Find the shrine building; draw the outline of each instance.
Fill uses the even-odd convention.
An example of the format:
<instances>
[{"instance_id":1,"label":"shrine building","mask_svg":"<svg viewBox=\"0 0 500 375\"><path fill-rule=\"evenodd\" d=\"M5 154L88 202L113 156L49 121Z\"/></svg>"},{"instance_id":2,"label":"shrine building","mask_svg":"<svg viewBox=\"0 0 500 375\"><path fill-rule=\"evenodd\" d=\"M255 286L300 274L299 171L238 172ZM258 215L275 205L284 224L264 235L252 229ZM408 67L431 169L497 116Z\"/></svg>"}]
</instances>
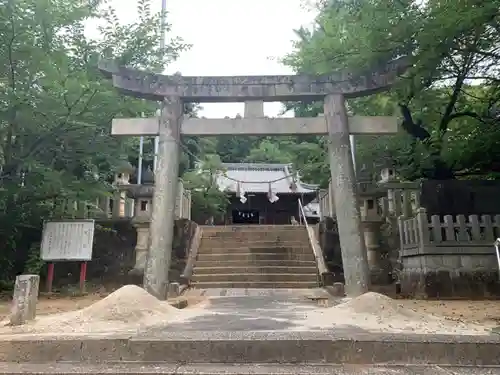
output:
<instances>
[{"instance_id":1,"label":"shrine building","mask_svg":"<svg viewBox=\"0 0 500 375\"><path fill-rule=\"evenodd\" d=\"M222 221L214 224L269 224L280 225L291 224L293 219L299 221L299 198L302 202L309 222L315 222L319 215L315 205L310 203L316 200L319 185L307 184L300 181L300 176L294 172L290 164L233 163L224 163L222 166L225 172L218 175L217 184L220 190L228 193L230 202Z\"/></svg>"}]
</instances>

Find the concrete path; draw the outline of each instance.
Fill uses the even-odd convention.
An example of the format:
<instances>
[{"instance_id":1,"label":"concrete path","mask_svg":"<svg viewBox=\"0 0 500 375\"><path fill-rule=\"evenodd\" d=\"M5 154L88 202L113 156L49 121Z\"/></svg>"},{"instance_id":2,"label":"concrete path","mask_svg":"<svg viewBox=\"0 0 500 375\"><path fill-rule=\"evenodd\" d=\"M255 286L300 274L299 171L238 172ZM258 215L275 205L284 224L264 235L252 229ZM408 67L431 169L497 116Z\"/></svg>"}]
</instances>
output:
<instances>
[{"instance_id":1,"label":"concrete path","mask_svg":"<svg viewBox=\"0 0 500 375\"><path fill-rule=\"evenodd\" d=\"M195 331L302 331L314 329L309 325L304 325L307 312L318 310L318 302L313 298L330 298L329 294L322 289L210 289L198 291L191 291L191 293L198 293L209 298L209 305L199 314L190 314L184 319L169 324L160 330L162 332ZM354 332L365 332L360 328L346 325L342 330L348 329Z\"/></svg>"},{"instance_id":2,"label":"concrete path","mask_svg":"<svg viewBox=\"0 0 500 375\"><path fill-rule=\"evenodd\" d=\"M107 363L103 364L55 363L51 365L43 364L0 363L0 373L14 375L28 374L53 375L85 374L106 375L112 374L151 375L163 374L176 375L218 375L222 374L229 375L500 375L500 367L478 367L418 365L385 365L381 366L359 365L304 365L296 364L292 365L280 364L197 364L175 365L167 364Z\"/></svg>"}]
</instances>

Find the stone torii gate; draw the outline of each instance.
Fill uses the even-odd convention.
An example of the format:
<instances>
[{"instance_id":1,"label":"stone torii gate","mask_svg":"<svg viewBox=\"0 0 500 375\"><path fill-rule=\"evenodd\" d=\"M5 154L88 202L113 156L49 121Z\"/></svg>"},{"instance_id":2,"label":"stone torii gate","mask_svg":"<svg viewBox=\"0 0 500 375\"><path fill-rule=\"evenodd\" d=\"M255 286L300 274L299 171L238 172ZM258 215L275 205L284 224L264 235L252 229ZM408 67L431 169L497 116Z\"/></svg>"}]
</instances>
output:
<instances>
[{"instance_id":1,"label":"stone torii gate","mask_svg":"<svg viewBox=\"0 0 500 375\"><path fill-rule=\"evenodd\" d=\"M394 81L408 66L405 60L399 58L378 71L359 76L346 72L323 76L292 75L274 76L190 77L177 75L171 76L155 74L116 65L113 61L101 60L99 66L102 73L112 79L114 86L126 95L163 102L160 118L113 119L112 134L124 136L159 136L158 156L150 233L150 244L147 264L144 273L144 288L160 299L166 299L173 233L175 199L177 187L180 146L180 134L204 136L227 134L246 135L273 135L306 134L329 135L329 157L347 294L354 297L368 291L369 279L366 250L362 231L359 206L356 198L354 169L349 138L349 134L386 134L398 131L395 117L367 117L355 116L348 119L344 99L370 95L388 89ZM324 117L312 118L267 118L255 116L238 119L209 119L183 118L183 103L188 102L250 102L301 101L309 101L324 100Z\"/></svg>"}]
</instances>

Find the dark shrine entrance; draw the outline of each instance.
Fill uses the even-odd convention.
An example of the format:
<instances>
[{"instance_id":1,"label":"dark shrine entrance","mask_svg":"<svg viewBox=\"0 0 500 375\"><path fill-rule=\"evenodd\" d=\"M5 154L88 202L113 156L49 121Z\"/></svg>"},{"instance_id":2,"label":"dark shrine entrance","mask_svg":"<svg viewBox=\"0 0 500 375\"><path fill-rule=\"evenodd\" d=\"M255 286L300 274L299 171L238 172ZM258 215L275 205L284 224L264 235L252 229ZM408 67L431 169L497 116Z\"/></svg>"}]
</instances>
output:
<instances>
[{"instance_id":1,"label":"dark shrine entrance","mask_svg":"<svg viewBox=\"0 0 500 375\"><path fill-rule=\"evenodd\" d=\"M246 209L240 210L236 209L232 209L232 223L235 224L259 224L260 220L260 215L258 210Z\"/></svg>"}]
</instances>

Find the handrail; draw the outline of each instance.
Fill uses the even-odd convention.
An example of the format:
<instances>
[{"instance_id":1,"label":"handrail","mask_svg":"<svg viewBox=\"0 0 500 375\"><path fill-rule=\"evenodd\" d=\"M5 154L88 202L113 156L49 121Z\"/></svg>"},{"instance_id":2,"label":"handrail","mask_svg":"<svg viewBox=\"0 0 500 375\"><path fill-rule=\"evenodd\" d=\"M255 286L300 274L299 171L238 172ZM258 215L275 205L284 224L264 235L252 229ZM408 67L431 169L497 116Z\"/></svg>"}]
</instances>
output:
<instances>
[{"instance_id":1,"label":"handrail","mask_svg":"<svg viewBox=\"0 0 500 375\"><path fill-rule=\"evenodd\" d=\"M500 244L500 238L497 238L495 242L494 243L496 254L498 266L499 272L499 279L500 277L500 252L499 248Z\"/></svg>"},{"instance_id":2,"label":"handrail","mask_svg":"<svg viewBox=\"0 0 500 375\"><path fill-rule=\"evenodd\" d=\"M195 231L193 238L191 242L187 261L184 269L180 277L183 285L189 286L190 284L195 263L198 257L198 252L201 241L202 235L203 235L203 231L201 226L197 225Z\"/></svg>"},{"instance_id":3,"label":"handrail","mask_svg":"<svg viewBox=\"0 0 500 375\"><path fill-rule=\"evenodd\" d=\"M313 228L308 225L303 206L301 199L299 197L298 201L299 211L299 221L301 225L303 220L309 237L309 241L311 245L318 269L321 281L324 285L324 275L329 273L323 254L323 252L318 241L317 240Z\"/></svg>"},{"instance_id":4,"label":"handrail","mask_svg":"<svg viewBox=\"0 0 500 375\"><path fill-rule=\"evenodd\" d=\"M307 228L309 228L306 217L302 202L301 201L300 197L298 200L299 212L299 223L302 224L302 220L304 220L305 226Z\"/></svg>"}]
</instances>

